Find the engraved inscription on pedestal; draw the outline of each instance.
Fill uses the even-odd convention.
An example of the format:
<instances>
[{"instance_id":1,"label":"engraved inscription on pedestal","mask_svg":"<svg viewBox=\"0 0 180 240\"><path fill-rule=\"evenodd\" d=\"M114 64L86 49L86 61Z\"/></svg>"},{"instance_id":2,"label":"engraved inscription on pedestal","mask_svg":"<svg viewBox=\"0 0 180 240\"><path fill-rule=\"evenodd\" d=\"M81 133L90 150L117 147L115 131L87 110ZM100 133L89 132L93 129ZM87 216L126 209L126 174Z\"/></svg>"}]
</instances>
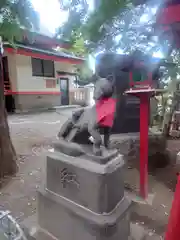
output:
<instances>
[{"instance_id":1,"label":"engraved inscription on pedestal","mask_svg":"<svg viewBox=\"0 0 180 240\"><path fill-rule=\"evenodd\" d=\"M69 186L67 185L72 185L76 187L78 190L80 186L80 185L77 179L77 178L76 174L75 174L71 172L66 168L62 169L60 172L60 176L61 182L63 186L63 188L67 188Z\"/></svg>"},{"instance_id":2,"label":"engraved inscription on pedestal","mask_svg":"<svg viewBox=\"0 0 180 240\"><path fill-rule=\"evenodd\" d=\"M47 158L47 178L46 187L48 191L53 192L61 196L69 199L83 206L88 208L93 211L99 213L109 212L113 210L121 199L124 197L124 186L122 182L123 169L124 161L122 156L118 155L105 164L99 164L94 161L88 160L86 156L82 157L76 158L66 155L62 153L56 154L50 154ZM114 183L118 183L118 190L115 186Z\"/></svg>"}]
</instances>

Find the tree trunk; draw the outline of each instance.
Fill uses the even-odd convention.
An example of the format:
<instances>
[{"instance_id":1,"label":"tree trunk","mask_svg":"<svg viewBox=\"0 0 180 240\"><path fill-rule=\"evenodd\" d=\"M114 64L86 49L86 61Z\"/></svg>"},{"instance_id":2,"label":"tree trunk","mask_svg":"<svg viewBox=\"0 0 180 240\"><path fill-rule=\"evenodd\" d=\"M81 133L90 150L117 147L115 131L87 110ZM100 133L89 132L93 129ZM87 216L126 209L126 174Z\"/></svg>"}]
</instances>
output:
<instances>
[{"instance_id":1,"label":"tree trunk","mask_svg":"<svg viewBox=\"0 0 180 240\"><path fill-rule=\"evenodd\" d=\"M169 136L170 128L172 123L172 119L176 109L177 104L179 101L180 96L178 95L179 87L179 83L176 84L176 89L174 91L172 101L170 112L167 114L165 114L165 117L163 125L164 125L163 128L163 134L167 137Z\"/></svg>"},{"instance_id":2,"label":"tree trunk","mask_svg":"<svg viewBox=\"0 0 180 240\"><path fill-rule=\"evenodd\" d=\"M6 176L12 175L15 174L16 170L17 170L16 159L16 153L11 141L7 119L7 115L5 107L4 89L3 74L2 61L2 57L0 54L0 179Z\"/></svg>"},{"instance_id":3,"label":"tree trunk","mask_svg":"<svg viewBox=\"0 0 180 240\"><path fill-rule=\"evenodd\" d=\"M172 100L172 105L169 113L166 113L164 117L163 128L163 133L165 137L168 137L169 136L170 128L172 121L172 120L174 113L176 105L175 95Z\"/></svg>"}]
</instances>

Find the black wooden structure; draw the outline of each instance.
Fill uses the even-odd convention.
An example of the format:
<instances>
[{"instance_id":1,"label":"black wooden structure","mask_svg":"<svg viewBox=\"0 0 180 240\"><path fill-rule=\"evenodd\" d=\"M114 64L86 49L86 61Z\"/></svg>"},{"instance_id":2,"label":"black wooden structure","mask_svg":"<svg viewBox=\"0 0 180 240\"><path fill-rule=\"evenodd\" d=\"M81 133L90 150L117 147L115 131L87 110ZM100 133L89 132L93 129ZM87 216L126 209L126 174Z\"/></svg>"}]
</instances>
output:
<instances>
[{"instance_id":1,"label":"black wooden structure","mask_svg":"<svg viewBox=\"0 0 180 240\"><path fill-rule=\"evenodd\" d=\"M112 133L122 133L135 132L139 132L140 128L140 103L138 98L132 96L128 96L124 94L125 90L130 88L129 82L130 72L134 70L139 63L142 65L143 63L143 68L152 73L152 78L154 81L154 88L158 88L158 81L160 77L160 67L164 63L159 59L150 57L136 50L132 55L123 55L111 53L105 53L97 56L96 63L96 74L101 77L113 76L113 78L115 89L114 93L117 100L116 110L115 115L114 125L112 129Z\"/></svg>"}]
</instances>

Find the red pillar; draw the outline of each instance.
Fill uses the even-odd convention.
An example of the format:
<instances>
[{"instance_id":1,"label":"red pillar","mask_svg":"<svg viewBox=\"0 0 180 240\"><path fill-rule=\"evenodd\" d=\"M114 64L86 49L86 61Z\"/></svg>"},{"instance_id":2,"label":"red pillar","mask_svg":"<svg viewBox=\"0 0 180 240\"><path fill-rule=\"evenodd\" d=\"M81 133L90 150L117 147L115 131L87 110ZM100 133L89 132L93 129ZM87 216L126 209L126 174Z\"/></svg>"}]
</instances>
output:
<instances>
[{"instance_id":1,"label":"red pillar","mask_svg":"<svg viewBox=\"0 0 180 240\"><path fill-rule=\"evenodd\" d=\"M178 178L177 186L176 184L176 189L173 202L169 219L169 221L166 234L165 236L165 240L179 240L180 238L180 175Z\"/></svg>"},{"instance_id":2,"label":"red pillar","mask_svg":"<svg viewBox=\"0 0 180 240\"><path fill-rule=\"evenodd\" d=\"M141 93L140 96L140 195L145 199L147 198L148 194L148 132L149 114L149 94L145 93Z\"/></svg>"}]
</instances>

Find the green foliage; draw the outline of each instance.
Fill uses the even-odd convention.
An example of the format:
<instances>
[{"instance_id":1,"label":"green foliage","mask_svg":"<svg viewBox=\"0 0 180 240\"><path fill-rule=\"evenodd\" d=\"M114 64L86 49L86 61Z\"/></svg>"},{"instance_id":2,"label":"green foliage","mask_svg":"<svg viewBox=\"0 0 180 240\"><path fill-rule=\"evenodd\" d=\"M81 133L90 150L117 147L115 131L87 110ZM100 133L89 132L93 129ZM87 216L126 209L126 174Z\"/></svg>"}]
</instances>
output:
<instances>
[{"instance_id":1,"label":"green foliage","mask_svg":"<svg viewBox=\"0 0 180 240\"><path fill-rule=\"evenodd\" d=\"M88 50L85 45L84 41L85 40L81 37L77 39L70 49L70 51L74 53L74 54L78 56L83 57L87 56Z\"/></svg>"},{"instance_id":2,"label":"green foliage","mask_svg":"<svg viewBox=\"0 0 180 240\"><path fill-rule=\"evenodd\" d=\"M65 24L64 26L60 27L57 33L57 35L63 36L63 39L70 41L73 44L77 39L81 37L81 27L87 14L88 10L88 5L86 1L87 0L75 0L71 1L63 0L59 0L61 7L62 10L65 10L69 12L69 16L68 20Z\"/></svg>"},{"instance_id":3,"label":"green foliage","mask_svg":"<svg viewBox=\"0 0 180 240\"><path fill-rule=\"evenodd\" d=\"M79 80L87 82L90 82L90 80L93 74L93 71L89 68L88 61L84 61L86 62L81 66L77 67L77 73Z\"/></svg>"},{"instance_id":4,"label":"green foliage","mask_svg":"<svg viewBox=\"0 0 180 240\"><path fill-rule=\"evenodd\" d=\"M39 21L39 17L37 13L34 9L32 5L30 0L1 0L0 3L0 36L2 36L4 40L8 41L13 43L15 39L20 40L22 36L22 33L23 29L27 29L32 30L38 29Z\"/></svg>"},{"instance_id":5,"label":"green foliage","mask_svg":"<svg viewBox=\"0 0 180 240\"><path fill-rule=\"evenodd\" d=\"M80 38L77 38L71 46L70 48L66 49L61 49L61 51L71 54L73 53L75 55L79 57L87 57L88 53L88 50L86 46L85 47L84 39L82 37L78 37Z\"/></svg>"},{"instance_id":6,"label":"green foliage","mask_svg":"<svg viewBox=\"0 0 180 240\"><path fill-rule=\"evenodd\" d=\"M59 29L58 33L65 38L72 41L72 44L79 37L83 36L87 46L91 51L104 49L112 51L120 47L123 49L129 49L134 47L139 43L145 40L145 38L142 32L148 32L149 28L147 31L148 26L145 27L140 24L139 25L140 19L144 12L148 13L148 9L143 5L137 6L139 7L134 7L130 0L104 0L94 1L99 3L95 7L94 11L89 11L87 1L83 0L77 1L71 1L71 3L63 5L62 9L65 10L65 9L69 11L69 18L67 22ZM122 37L120 41L115 41L115 37L119 35ZM66 1L60 0L61 3ZM136 45L134 40L134 39L136 40Z\"/></svg>"},{"instance_id":7,"label":"green foliage","mask_svg":"<svg viewBox=\"0 0 180 240\"><path fill-rule=\"evenodd\" d=\"M84 64L80 65L77 66L76 71L79 81L88 82L92 75L93 75L93 71L89 68L88 59L88 50L85 45L84 43L84 39L81 37L78 39L77 39L71 47L67 49L63 49L59 48L58 51L62 51L62 52L66 53L80 57L84 58L85 60Z\"/></svg>"},{"instance_id":8,"label":"green foliage","mask_svg":"<svg viewBox=\"0 0 180 240\"><path fill-rule=\"evenodd\" d=\"M128 0L113 0L111 1L106 0L100 1L100 3L95 9L89 16L87 21L84 26L84 32L90 42L97 43L107 37L107 33L110 33L110 28L114 26L114 22L116 25L117 18L121 19L120 18L125 15L126 12L130 5Z\"/></svg>"}]
</instances>

